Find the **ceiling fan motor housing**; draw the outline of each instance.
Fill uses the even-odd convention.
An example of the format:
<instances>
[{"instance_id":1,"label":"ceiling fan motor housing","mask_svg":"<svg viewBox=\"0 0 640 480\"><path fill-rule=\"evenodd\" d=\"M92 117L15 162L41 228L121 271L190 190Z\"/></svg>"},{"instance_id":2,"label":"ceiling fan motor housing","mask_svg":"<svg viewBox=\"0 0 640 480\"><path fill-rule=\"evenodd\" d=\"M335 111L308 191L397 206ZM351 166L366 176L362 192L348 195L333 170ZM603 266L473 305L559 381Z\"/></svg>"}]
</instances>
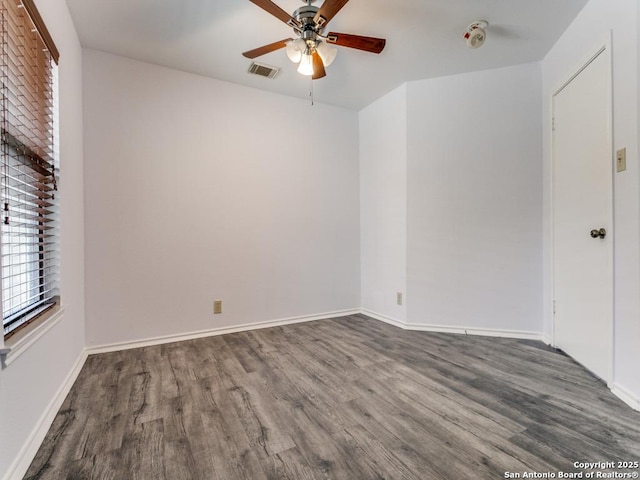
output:
<instances>
[{"instance_id":1,"label":"ceiling fan motor housing","mask_svg":"<svg viewBox=\"0 0 640 480\"><path fill-rule=\"evenodd\" d=\"M308 4L294 11L293 17L300 22L301 28L294 28L294 30L307 44L311 48L315 48L317 41L317 37L322 33L322 28L314 21L319 8Z\"/></svg>"}]
</instances>

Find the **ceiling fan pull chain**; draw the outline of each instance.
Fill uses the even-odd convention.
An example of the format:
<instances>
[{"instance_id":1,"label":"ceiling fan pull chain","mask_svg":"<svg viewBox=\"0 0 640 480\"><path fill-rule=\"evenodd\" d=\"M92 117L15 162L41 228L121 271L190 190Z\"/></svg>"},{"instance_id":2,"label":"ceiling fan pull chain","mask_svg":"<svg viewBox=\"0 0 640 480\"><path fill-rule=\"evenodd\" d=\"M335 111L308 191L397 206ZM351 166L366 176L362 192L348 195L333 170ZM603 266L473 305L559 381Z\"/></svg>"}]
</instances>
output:
<instances>
[{"instance_id":1,"label":"ceiling fan pull chain","mask_svg":"<svg viewBox=\"0 0 640 480\"><path fill-rule=\"evenodd\" d=\"M314 79L310 78L310 83L311 81L309 95L311 102L311 106L314 106L314 97L313 80Z\"/></svg>"}]
</instances>

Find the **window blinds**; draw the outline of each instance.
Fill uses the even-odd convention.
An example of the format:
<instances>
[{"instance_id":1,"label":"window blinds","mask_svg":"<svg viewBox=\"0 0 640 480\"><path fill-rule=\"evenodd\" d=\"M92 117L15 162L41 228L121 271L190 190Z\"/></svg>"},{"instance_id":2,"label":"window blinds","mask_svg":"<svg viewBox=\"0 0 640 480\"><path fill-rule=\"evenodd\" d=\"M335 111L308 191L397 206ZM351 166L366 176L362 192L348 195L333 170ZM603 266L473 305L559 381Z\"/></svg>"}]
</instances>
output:
<instances>
[{"instance_id":1,"label":"window blinds","mask_svg":"<svg viewBox=\"0 0 640 480\"><path fill-rule=\"evenodd\" d=\"M58 300L58 219L54 123L55 115L54 88L58 53L32 0L1 0L1 30L2 58L0 75L1 103L0 127L1 131L0 194L2 208L1 237L2 304L4 335L9 333Z\"/></svg>"}]
</instances>

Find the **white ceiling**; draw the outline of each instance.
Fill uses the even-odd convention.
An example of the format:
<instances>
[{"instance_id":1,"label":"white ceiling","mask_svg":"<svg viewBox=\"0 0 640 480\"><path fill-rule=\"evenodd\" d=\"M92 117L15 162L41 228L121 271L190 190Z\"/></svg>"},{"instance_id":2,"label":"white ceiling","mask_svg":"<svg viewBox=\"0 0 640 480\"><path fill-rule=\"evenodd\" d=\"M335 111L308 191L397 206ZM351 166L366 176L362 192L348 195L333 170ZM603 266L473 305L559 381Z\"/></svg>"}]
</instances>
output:
<instances>
[{"instance_id":1,"label":"white ceiling","mask_svg":"<svg viewBox=\"0 0 640 480\"><path fill-rule=\"evenodd\" d=\"M337 58L327 70L327 77L313 82L315 101L354 109L360 109L406 81L499 67L541 60L588 0L350 0L324 30L387 38L386 49L378 55L340 47ZM282 68L274 81L246 73L251 61L241 56L242 52L292 36L293 30L248 0L67 0L83 46L248 86L302 98L308 97L311 81L296 72L296 66L287 59L285 51L281 50L259 57L256 61ZM477 50L468 49L462 36L468 24L476 20L487 20L490 24L485 45ZM290 13L303 4L300 0L274 0L280 7Z\"/></svg>"}]
</instances>

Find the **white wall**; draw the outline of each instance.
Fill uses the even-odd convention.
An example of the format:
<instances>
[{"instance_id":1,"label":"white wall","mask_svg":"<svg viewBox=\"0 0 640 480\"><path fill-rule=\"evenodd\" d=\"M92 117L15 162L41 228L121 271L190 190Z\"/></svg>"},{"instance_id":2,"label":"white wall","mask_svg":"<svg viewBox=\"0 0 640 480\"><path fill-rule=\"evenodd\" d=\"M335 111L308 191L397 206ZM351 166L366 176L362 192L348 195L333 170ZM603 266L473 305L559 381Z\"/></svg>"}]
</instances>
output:
<instances>
[{"instance_id":1,"label":"white wall","mask_svg":"<svg viewBox=\"0 0 640 480\"><path fill-rule=\"evenodd\" d=\"M550 126L552 94L603 44L604 39L611 36L613 49L613 140L614 150L627 147L627 171L614 174L614 352L614 387L640 400L640 375L638 371L640 360L640 183L638 153L638 0L591 0L548 54L542 63L543 83L544 181L545 268L545 331L551 335L551 275L550 271L551 221L551 131Z\"/></svg>"},{"instance_id":2,"label":"white wall","mask_svg":"<svg viewBox=\"0 0 640 480\"><path fill-rule=\"evenodd\" d=\"M307 102L90 50L83 51L85 136L86 230L87 345L102 345L359 308L359 234L358 113ZM212 315L213 299L223 300L223 315Z\"/></svg>"},{"instance_id":3,"label":"white wall","mask_svg":"<svg viewBox=\"0 0 640 480\"><path fill-rule=\"evenodd\" d=\"M539 63L414 82L408 84L408 319L410 324L536 333L541 331L542 238L541 233L541 76Z\"/></svg>"},{"instance_id":4,"label":"white wall","mask_svg":"<svg viewBox=\"0 0 640 480\"><path fill-rule=\"evenodd\" d=\"M62 320L20 355L11 359L11 364L0 375L0 478L21 478L35 451L28 451L34 444L28 441L35 439L36 446L46 433L47 423L43 425L39 422L47 413L52 402L63 401L57 394L79 360L84 346L84 238L82 140L83 132L81 95L82 89L81 66L81 49L64 0L36 1L39 10L61 54L59 66L61 177L60 181L61 213L61 287L62 303L66 306Z\"/></svg>"},{"instance_id":5,"label":"white wall","mask_svg":"<svg viewBox=\"0 0 640 480\"><path fill-rule=\"evenodd\" d=\"M359 114L360 170L361 280L361 306L366 311L402 322L406 320L406 297L401 306L397 305L396 293L406 294L407 212L407 90L405 84L363 109Z\"/></svg>"}]
</instances>

